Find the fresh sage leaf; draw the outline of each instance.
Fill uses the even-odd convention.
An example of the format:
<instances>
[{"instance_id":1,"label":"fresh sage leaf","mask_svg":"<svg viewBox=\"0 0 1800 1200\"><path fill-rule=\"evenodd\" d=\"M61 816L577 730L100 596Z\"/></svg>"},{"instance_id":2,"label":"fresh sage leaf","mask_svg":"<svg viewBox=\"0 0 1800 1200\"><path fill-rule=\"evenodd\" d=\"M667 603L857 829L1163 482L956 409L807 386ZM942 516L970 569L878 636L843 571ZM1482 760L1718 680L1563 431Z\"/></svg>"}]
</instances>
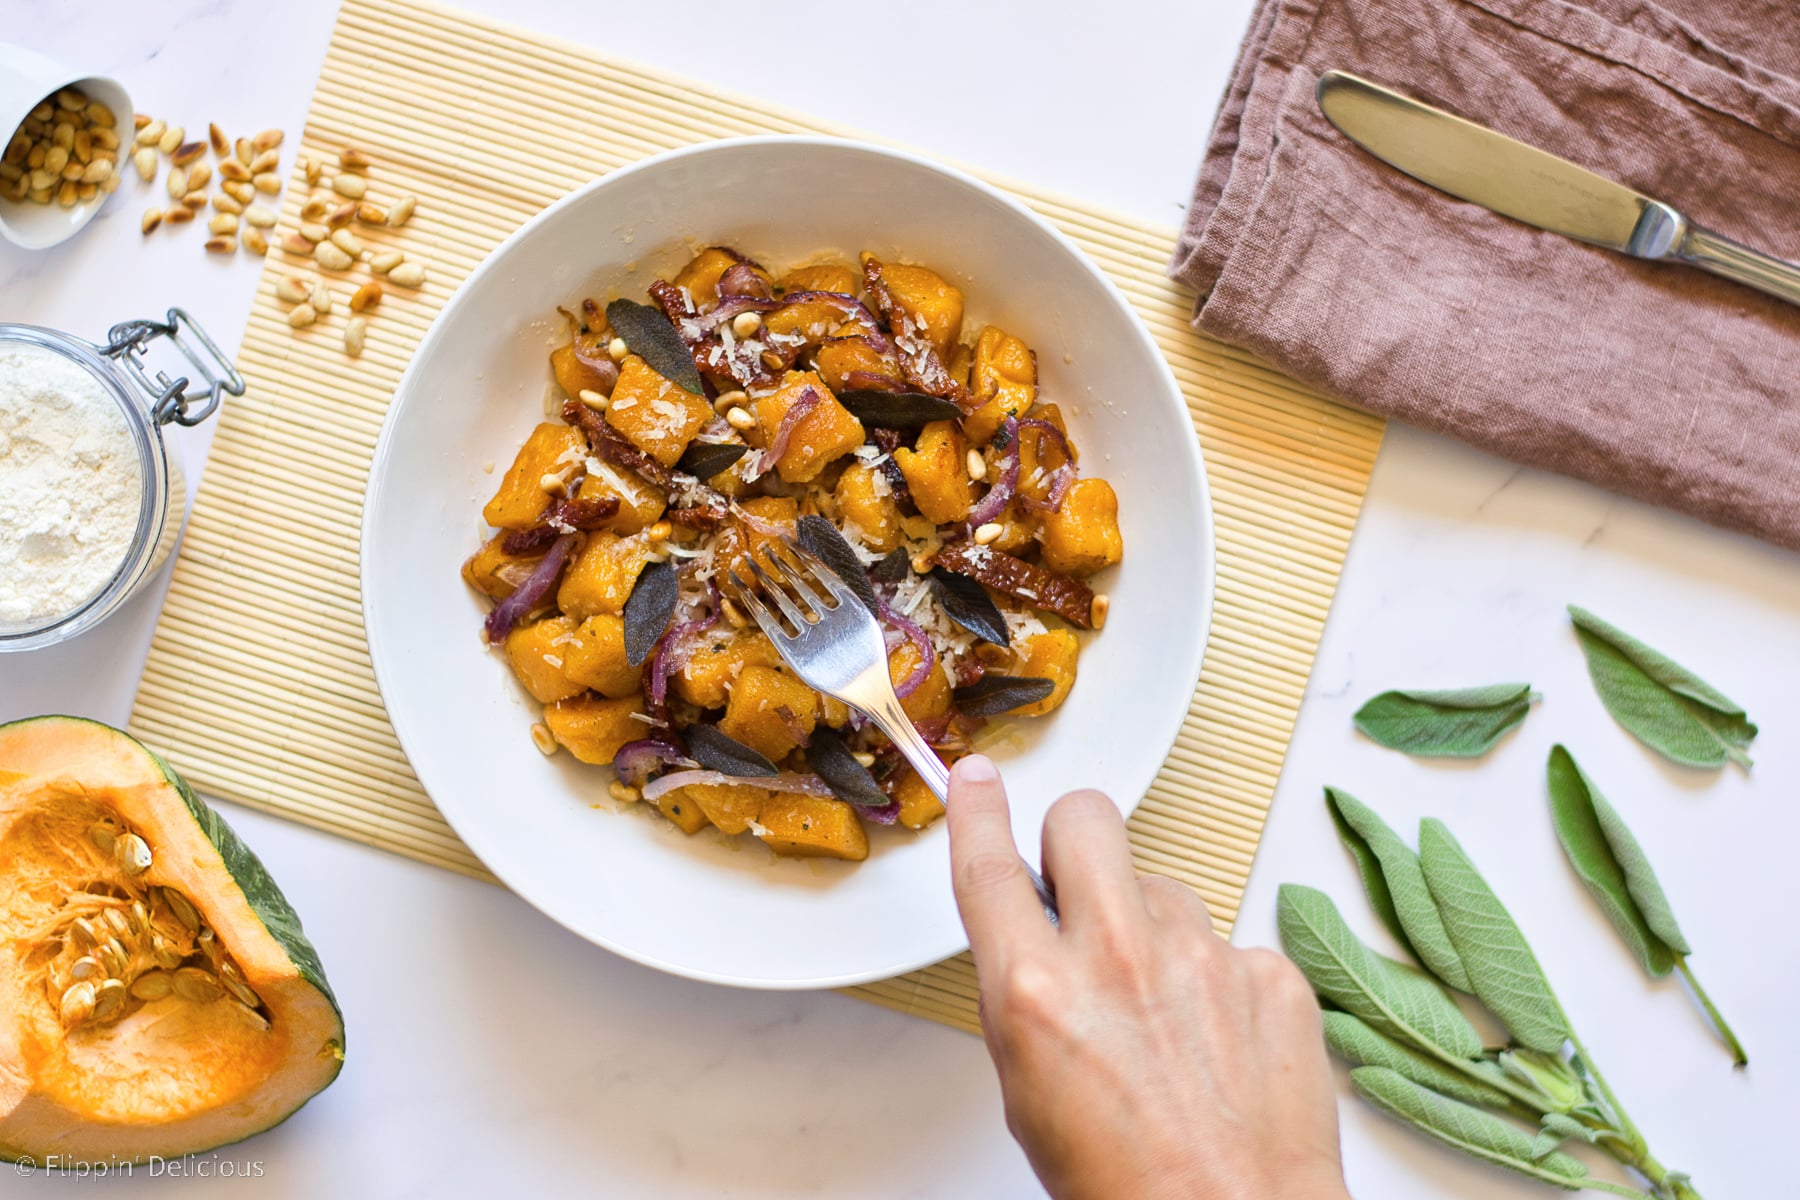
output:
<instances>
[{"instance_id":1,"label":"fresh sage leaf","mask_svg":"<svg viewBox=\"0 0 1800 1200\"><path fill-rule=\"evenodd\" d=\"M1426 883L1416 854L1377 814L1348 793L1329 786L1325 789L1327 804L1341 838L1357 862L1373 907L1396 939L1409 948L1430 971L1449 986L1465 992L1474 991L1469 975L1449 936Z\"/></svg>"},{"instance_id":2,"label":"fresh sage leaf","mask_svg":"<svg viewBox=\"0 0 1800 1200\"><path fill-rule=\"evenodd\" d=\"M1442 986L1424 972L1376 953L1352 933L1330 898L1318 890L1294 884L1283 884L1278 891L1278 925L1283 947L1320 996L1386 1035L1441 1057L1463 1060L1475 1059L1483 1049L1477 1031Z\"/></svg>"},{"instance_id":3,"label":"fresh sage leaf","mask_svg":"<svg viewBox=\"0 0 1800 1200\"><path fill-rule=\"evenodd\" d=\"M1479 1076L1497 1074L1498 1067L1481 1059L1468 1062L1467 1073L1460 1073L1435 1058L1378 1031L1348 1012L1332 1011L1322 1014L1327 1045L1335 1052L1354 1066L1375 1066L1388 1068L1421 1085L1444 1095L1470 1103L1505 1108L1514 1100L1502 1087Z\"/></svg>"},{"instance_id":4,"label":"fresh sage leaf","mask_svg":"<svg viewBox=\"0 0 1800 1200\"><path fill-rule=\"evenodd\" d=\"M960 420L964 414L953 401L926 394L851 390L836 394L837 401L865 426L901 429L918 429L929 423L942 420Z\"/></svg>"},{"instance_id":5,"label":"fresh sage leaf","mask_svg":"<svg viewBox=\"0 0 1800 1200\"><path fill-rule=\"evenodd\" d=\"M1688 966L1687 957L1692 952L1653 869L1628 826L1563 746L1556 745L1548 756L1547 779L1553 820L1560 843L1581 880L1645 971L1656 978L1679 968L1719 1030L1737 1066L1748 1063L1744 1049Z\"/></svg>"},{"instance_id":6,"label":"fresh sage leaf","mask_svg":"<svg viewBox=\"0 0 1800 1200\"><path fill-rule=\"evenodd\" d=\"M953 690L953 700L958 709L969 716L994 716L1046 699L1055 689L1054 681L1046 678L1013 676L988 673L974 683Z\"/></svg>"},{"instance_id":7,"label":"fresh sage leaf","mask_svg":"<svg viewBox=\"0 0 1800 1200\"><path fill-rule=\"evenodd\" d=\"M1534 1161L1541 1161L1570 1140L1579 1140L1592 1145L1598 1142L1599 1132L1566 1114L1553 1112L1545 1114L1542 1118L1540 1131L1532 1140L1532 1157Z\"/></svg>"},{"instance_id":8,"label":"fresh sage leaf","mask_svg":"<svg viewBox=\"0 0 1800 1200\"><path fill-rule=\"evenodd\" d=\"M1467 970L1476 996L1499 1018L1520 1044L1547 1053L1556 1053L1571 1035L1571 1026L1540 965L1513 919L1443 822L1429 818L1420 823L1419 854L1423 875L1450 937Z\"/></svg>"},{"instance_id":9,"label":"fresh sage leaf","mask_svg":"<svg viewBox=\"0 0 1800 1200\"><path fill-rule=\"evenodd\" d=\"M607 304L606 315L614 334L624 341L630 352L637 355L660 375L695 395L704 395L705 388L691 353L667 315L658 308L621 298Z\"/></svg>"},{"instance_id":10,"label":"fresh sage leaf","mask_svg":"<svg viewBox=\"0 0 1800 1200\"><path fill-rule=\"evenodd\" d=\"M907 578L911 574L910 559L907 551L902 547L892 551L871 568L871 576L874 581L892 584Z\"/></svg>"},{"instance_id":11,"label":"fresh sage leaf","mask_svg":"<svg viewBox=\"0 0 1800 1200\"><path fill-rule=\"evenodd\" d=\"M1568 606L1597 693L1613 718L1651 749L1680 764L1715 768L1730 760L1747 769L1753 764L1746 749L1759 732L1741 707L1677 663L1582 608Z\"/></svg>"},{"instance_id":12,"label":"fresh sage leaf","mask_svg":"<svg viewBox=\"0 0 1800 1200\"><path fill-rule=\"evenodd\" d=\"M1585 1165L1567 1154L1554 1151L1538 1156L1533 1137L1507 1121L1491 1113L1438 1094L1389 1069L1367 1065L1351 1071L1352 1087L1372 1104L1424 1134L1482 1160L1568 1190L1580 1190L1588 1175Z\"/></svg>"},{"instance_id":13,"label":"fresh sage leaf","mask_svg":"<svg viewBox=\"0 0 1800 1200\"><path fill-rule=\"evenodd\" d=\"M679 581L675 567L666 561L648 564L638 576L624 609L624 638L627 662L634 667L644 663L667 630L678 603Z\"/></svg>"},{"instance_id":14,"label":"fresh sage leaf","mask_svg":"<svg viewBox=\"0 0 1800 1200\"><path fill-rule=\"evenodd\" d=\"M813 732L806 753L807 763L826 783L837 798L853 805L868 808L886 808L892 800L883 793L870 770L857 761L836 730L821 724Z\"/></svg>"},{"instance_id":15,"label":"fresh sage leaf","mask_svg":"<svg viewBox=\"0 0 1800 1200\"><path fill-rule=\"evenodd\" d=\"M1543 1108L1559 1111L1569 1111L1583 1103L1586 1097L1582 1082L1574 1070L1557 1053L1545 1054L1521 1046L1499 1052L1496 1062L1503 1074L1517 1081L1543 1097Z\"/></svg>"},{"instance_id":16,"label":"fresh sage leaf","mask_svg":"<svg viewBox=\"0 0 1800 1200\"><path fill-rule=\"evenodd\" d=\"M1370 699L1354 715L1355 726L1378 744L1417 757L1476 757L1486 753L1509 731L1522 723L1535 696L1529 684L1520 683L1455 690L1389 690Z\"/></svg>"},{"instance_id":17,"label":"fresh sage leaf","mask_svg":"<svg viewBox=\"0 0 1800 1200\"><path fill-rule=\"evenodd\" d=\"M690 755L706 769L735 777L772 777L780 774L775 764L759 752L725 734L713 725L698 724L689 728L686 733Z\"/></svg>"},{"instance_id":18,"label":"fresh sage leaf","mask_svg":"<svg viewBox=\"0 0 1800 1200\"><path fill-rule=\"evenodd\" d=\"M933 566L928 576L929 585L936 601L950 619L963 628L990 642L1001 645L1010 645L1010 633L1003 615L982 585L971 577L951 572L940 566Z\"/></svg>"},{"instance_id":19,"label":"fresh sage leaf","mask_svg":"<svg viewBox=\"0 0 1800 1200\"><path fill-rule=\"evenodd\" d=\"M798 524L798 539L802 547L819 559L852 590L872 615L878 615L878 601L863 563L838 528L822 516L808 514L800 518Z\"/></svg>"},{"instance_id":20,"label":"fresh sage leaf","mask_svg":"<svg viewBox=\"0 0 1800 1200\"><path fill-rule=\"evenodd\" d=\"M1550 750L1547 777L1553 821L1561 845L1578 875L1646 972L1657 978L1672 971L1677 956L1691 952L1660 886L1638 843L1618 815L1561 744Z\"/></svg>"},{"instance_id":21,"label":"fresh sage leaf","mask_svg":"<svg viewBox=\"0 0 1800 1200\"><path fill-rule=\"evenodd\" d=\"M751 449L746 445L734 443L695 442L690 444L677 463L677 469L704 481L710 479L731 467Z\"/></svg>"}]
</instances>

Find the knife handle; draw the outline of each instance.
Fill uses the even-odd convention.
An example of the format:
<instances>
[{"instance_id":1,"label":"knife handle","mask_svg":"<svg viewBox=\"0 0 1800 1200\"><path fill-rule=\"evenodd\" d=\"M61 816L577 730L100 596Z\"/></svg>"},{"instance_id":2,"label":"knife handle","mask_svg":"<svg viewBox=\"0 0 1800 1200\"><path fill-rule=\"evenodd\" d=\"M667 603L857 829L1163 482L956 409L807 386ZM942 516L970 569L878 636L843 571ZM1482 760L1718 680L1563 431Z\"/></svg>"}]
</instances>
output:
<instances>
[{"instance_id":1,"label":"knife handle","mask_svg":"<svg viewBox=\"0 0 1800 1200\"><path fill-rule=\"evenodd\" d=\"M1678 259L1793 304L1800 304L1800 267L1751 248L1696 225L1691 224L1673 255Z\"/></svg>"}]
</instances>

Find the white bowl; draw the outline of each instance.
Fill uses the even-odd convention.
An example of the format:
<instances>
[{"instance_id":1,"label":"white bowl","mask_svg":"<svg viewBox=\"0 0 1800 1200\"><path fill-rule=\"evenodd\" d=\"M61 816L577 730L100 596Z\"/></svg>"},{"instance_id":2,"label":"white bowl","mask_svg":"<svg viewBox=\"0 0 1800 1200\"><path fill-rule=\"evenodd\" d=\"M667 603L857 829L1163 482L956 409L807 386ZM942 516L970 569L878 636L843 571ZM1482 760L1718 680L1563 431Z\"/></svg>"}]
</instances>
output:
<instances>
[{"instance_id":1,"label":"white bowl","mask_svg":"<svg viewBox=\"0 0 1800 1200\"><path fill-rule=\"evenodd\" d=\"M1126 560L1095 580L1113 598L1107 628L1088 637L1068 702L1050 718L1023 722L995 753L1008 782L1019 845L1035 860L1042 818L1055 797L1077 786L1103 787L1129 812L1153 779L1183 721L1200 667L1213 598L1212 517L1201 459L1180 391L1149 335L1117 290L1070 241L1013 201L971 177L899 151L832 139L767 137L715 142L650 158L579 189L523 225L468 278L429 331L396 392L373 462L362 532L363 601L372 660L392 722L421 782L461 837L496 875L543 912L593 942L650 966L712 982L764 988L823 988L889 977L961 952L967 943L953 900L943 822L922 833L874 828L864 864L776 859L761 844L705 831L691 839L640 806L617 806L607 797L608 771L537 752L527 734L537 709L477 634L485 607L457 575L483 535L479 512L526 433L544 417L548 352L565 334L555 306L628 294L636 298L703 244L726 243L777 267L826 251L851 257L860 249L933 266L966 290L971 317L1017 333L1038 351L1043 396L1065 406L1084 472L1106 476L1119 492Z\"/></svg>"},{"instance_id":2,"label":"white bowl","mask_svg":"<svg viewBox=\"0 0 1800 1200\"><path fill-rule=\"evenodd\" d=\"M8 142L21 123L39 103L64 87L75 87L111 108L118 122L115 129L122 140L114 170L130 170L133 109L127 92L117 81L106 77L77 75L50 58L18 46L0 43L0 150ZM110 193L102 191L92 198L64 208L56 204L42 205L0 198L0 236L25 249L44 249L58 244L79 232L106 203Z\"/></svg>"}]
</instances>

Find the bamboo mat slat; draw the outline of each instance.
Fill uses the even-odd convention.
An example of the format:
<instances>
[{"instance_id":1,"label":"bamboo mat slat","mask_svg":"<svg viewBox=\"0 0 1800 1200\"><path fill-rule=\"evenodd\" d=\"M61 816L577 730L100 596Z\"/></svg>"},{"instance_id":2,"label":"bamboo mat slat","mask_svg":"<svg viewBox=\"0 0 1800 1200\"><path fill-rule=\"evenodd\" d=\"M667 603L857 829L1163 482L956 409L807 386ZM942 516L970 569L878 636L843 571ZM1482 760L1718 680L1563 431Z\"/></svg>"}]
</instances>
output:
<instances>
[{"instance_id":1,"label":"bamboo mat slat","mask_svg":"<svg viewBox=\"0 0 1800 1200\"><path fill-rule=\"evenodd\" d=\"M377 163L381 194L416 193L420 213L398 237L376 230L365 242L397 242L432 265L427 286L372 313L367 352L353 363L341 352L342 315L296 335L273 286L297 261L271 250L239 357L250 391L224 409L134 709L133 732L172 758L202 791L476 877L490 878L420 789L388 723L370 668L361 620L357 557L362 498L385 407L414 347L459 281L520 222L596 174L673 147L725 136L767 133L849 135L852 131L587 50L414 0L345 0L303 135L303 153L327 158L346 144L366 149ZM1380 420L1332 403L1243 352L1202 337L1187 324L1192 299L1164 278L1174 233L1009 180L993 180L1062 228L1113 277L1149 325L1184 390L1209 468L1217 516L1217 603L1206 664L1178 742L1131 823L1139 865L1179 878L1200 892L1224 931L1233 923L1382 433ZM977 1029L975 972L966 955L908 976L849 990L859 997L960 1028ZM306 189L295 174L283 197L282 229L293 228Z\"/></svg>"}]
</instances>

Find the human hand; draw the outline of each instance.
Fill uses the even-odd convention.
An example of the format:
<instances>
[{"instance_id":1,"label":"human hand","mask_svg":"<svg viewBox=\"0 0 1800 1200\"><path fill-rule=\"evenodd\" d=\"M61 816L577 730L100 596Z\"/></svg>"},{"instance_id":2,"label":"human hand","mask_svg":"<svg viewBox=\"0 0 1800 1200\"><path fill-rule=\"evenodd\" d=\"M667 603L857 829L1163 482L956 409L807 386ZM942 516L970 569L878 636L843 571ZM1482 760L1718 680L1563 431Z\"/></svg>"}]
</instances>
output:
<instances>
[{"instance_id":1,"label":"human hand","mask_svg":"<svg viewBox=\"0 0 1800 1200\"><path fill-rule=\"evenodd\" d=\"M1050 1194L1061 1200L1344 1200L1335 1106L1317 1002L1299 970L1274 950L1233 948L1213 931L1205 905L1187 887L1159 875L1136 878L1122 820L1113 802L1094 790L1071 793L1055 803L1045 823L1043 868L1059 897L1061 927L1048 923L1015 849L1003 785L991 761L974 755L955 764L947 808L955 889L980 977L983 1031L1002 1083L1008 1125Z\"/></svg>"}]
</instances>

